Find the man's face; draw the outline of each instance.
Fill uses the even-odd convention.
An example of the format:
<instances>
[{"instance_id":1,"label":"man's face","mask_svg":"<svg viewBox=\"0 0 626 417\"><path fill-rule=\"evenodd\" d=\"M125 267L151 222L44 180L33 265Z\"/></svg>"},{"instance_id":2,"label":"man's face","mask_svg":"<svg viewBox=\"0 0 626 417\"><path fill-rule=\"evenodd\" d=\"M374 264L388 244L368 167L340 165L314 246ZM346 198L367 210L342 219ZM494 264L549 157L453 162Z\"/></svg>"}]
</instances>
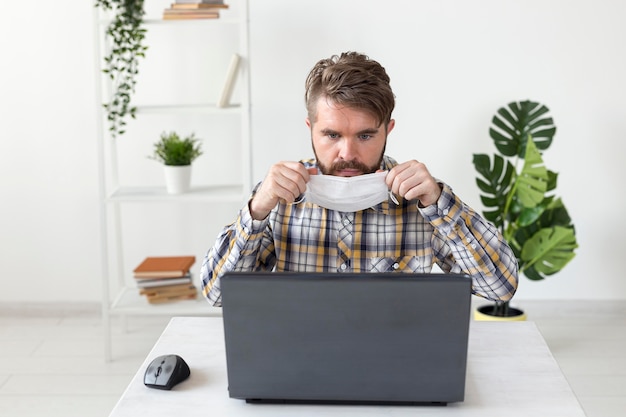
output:
<instances>
[{"instance_id":1,"label":"man's face","mask_svg":"<svg viewBox=\"0 0 626 417\"><path fill-rule=\"evenodd\" d=\"M317 112L316 121L306 119L306 124L311 130L312 144L318 165L323 174L348 177L371 173L379 169L386 144L387 135L393 128L395 123L392 119L385 130L384 124L379 125L374 117L369 113L359 109L340 107L323 97L317 102Z\"/></svg>"}]
</instances>

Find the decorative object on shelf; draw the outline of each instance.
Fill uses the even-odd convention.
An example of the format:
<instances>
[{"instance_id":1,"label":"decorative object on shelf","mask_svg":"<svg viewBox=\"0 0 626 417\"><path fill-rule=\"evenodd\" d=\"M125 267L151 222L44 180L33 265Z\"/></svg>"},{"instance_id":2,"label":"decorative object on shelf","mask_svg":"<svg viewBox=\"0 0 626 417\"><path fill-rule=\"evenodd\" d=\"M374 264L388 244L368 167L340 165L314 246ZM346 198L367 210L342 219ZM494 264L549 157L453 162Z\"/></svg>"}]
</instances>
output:
<instances>
[{"instance_id":1,"label":"decorative object on shelf","mask_svg":"<svg viewBox=\"0 0 626 417\"><path fill-rule=\"evenodd\" d=\"M126 120L128 116L135 119L136 107L130 105L132 92L134 93L138 71L139 58L145 57L145 52L148 48L143 43L145 38L146 30L143 26L144 6L144 0L96 0L95 6L105 11L113 11L114 15L113 19L106 29L106 35L111 39L111 46L108 55L104 57L105 65L102 71L108 75L113 83L112 94L108 103L103 104L108 114L109 130L113 138L125 133Z\"/></svg>"},{"instance_id":2,"label":"decorative object on shelf","mask_svg":"<svg viewBox=\"0 0 626 417\"><path fill-rule=\"evenodd\" d=\"M242 58L236 53L232 55L227 72L223 86L216 106L221 108L226 107L230 104L230 101L234 87L241 59Z\"/></svg>"},{"instance_id":3,"label":"decorative object on shelf","mask_svg":"<svg viewBox=\"0 0 626 417\"><path fill-rule=\"evenodd\" d=\"M173 4L171 4L171 7L164 10L163 15L164 20L197 19L216 19L220 17L219 11L230 7L219 0L212 1L208 0L204 1L199 0L191 1L180 1L180 0Z\"/></svg>"},{"instance_id":4,"label":"decorative object on shelf","mask_svg":"<svg viewBox=\"0 0 626 417\"><path fill-rule=\"evenodd\" d=\"M558 174L547 169L542 158L542 152L549 148L556 132L556 128L546 106L529 100L511 103L499 109L493 118L489 133L499 153L493 155L493 163L487 154L473 154L473 163L480 176L475 179L481 193L481 201L486 208L483 212L484 217L499 227L505 239L511 247L517 259L520 273L532 280L541 280L560 271L575 257L574 250L578 247L573 223L563 202L552 193L556 188ZM525 317L523 311L509 307L509 302L496 302L493 306L489 305L478 308L475 318L484 319L484 315L505 319L517 316ZM523 162L521 169L517 166Z\"/></svg>"},{"instance_id":5,"label":"decorative object on shelf","mask_svg":"<svg viewBox=\"0 0 626 417\"><path fill-rule=\"evenodd\" d=\"M195 134L193 133L183 139L175 132L166 133L164 132L158 142L154 144L154 154L150 157L164 164L166 184L167 191L171 194L179 194L188 191L190 187L191 177L191 163L202 154L200 139L195 138Z\"/></svg>"}]
</instances>

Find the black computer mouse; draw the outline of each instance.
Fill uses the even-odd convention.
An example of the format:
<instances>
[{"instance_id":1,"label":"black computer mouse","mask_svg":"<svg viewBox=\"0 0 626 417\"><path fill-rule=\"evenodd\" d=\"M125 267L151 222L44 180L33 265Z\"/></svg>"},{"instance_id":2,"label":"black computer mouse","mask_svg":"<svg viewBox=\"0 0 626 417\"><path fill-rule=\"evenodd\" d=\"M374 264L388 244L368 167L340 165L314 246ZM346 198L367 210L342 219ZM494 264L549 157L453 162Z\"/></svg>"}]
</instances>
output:
<instances>
[{"instance_id":1,"label":"black computer mouse","mask_svg":"<svg viewBox=\"0 0 626 417\"><path fill-rule=\"evenodd\" d=\"M190 374L190 370L188 365L180 356L173 354L156 357L148 366L144 375L144 383L147 387L165 390L171 390L172 387L188 378Z\"/></svg>"}]
</instances>

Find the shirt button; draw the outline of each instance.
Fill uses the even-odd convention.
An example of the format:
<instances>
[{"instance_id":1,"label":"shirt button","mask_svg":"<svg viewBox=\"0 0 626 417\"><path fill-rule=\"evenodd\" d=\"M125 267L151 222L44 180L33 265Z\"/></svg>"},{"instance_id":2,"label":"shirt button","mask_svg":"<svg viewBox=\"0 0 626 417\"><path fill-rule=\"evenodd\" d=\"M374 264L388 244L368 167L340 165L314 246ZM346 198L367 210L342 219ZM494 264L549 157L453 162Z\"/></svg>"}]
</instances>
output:
<instances>
[{"instance_id":1,"label":"shirt button","mask_svg":"<svg viewBox=\"0 0 626 417\"><path fill-rule=\"evenodd\" d=\"M394 263L392 266L393 269L396 270L399 268L399 263Z\"/></svg>"},{"instance_id":2,"label":"shirt button","mask_svg":"<svg viewBox=\"0 0 626 417\"><path fill-rule=\"evenodd\" d=\"M343 271L347 269L347 265L345 264L341 264L340 269Z\"/></svg>"},{"instance_id":3,"label":"shirt button","mask_svg":"<svg viewBox=\"0 0 626 417\"><path fill-rule=\"evenodd\" d=\"M442 211L442 212L444 216L448 215L449 211L447 208Z\"/></svg>"},{"instance_id":4,"label":"shirt button","mask_svg":"<svg viewBox=\"0 0 626 417\"><path fill-rule=\"evenodd\" d=\"M344 226L347 226L350 222L351 221L347 218L344 218L342 223L343 223Z\"/></svg>"}]
</instances>

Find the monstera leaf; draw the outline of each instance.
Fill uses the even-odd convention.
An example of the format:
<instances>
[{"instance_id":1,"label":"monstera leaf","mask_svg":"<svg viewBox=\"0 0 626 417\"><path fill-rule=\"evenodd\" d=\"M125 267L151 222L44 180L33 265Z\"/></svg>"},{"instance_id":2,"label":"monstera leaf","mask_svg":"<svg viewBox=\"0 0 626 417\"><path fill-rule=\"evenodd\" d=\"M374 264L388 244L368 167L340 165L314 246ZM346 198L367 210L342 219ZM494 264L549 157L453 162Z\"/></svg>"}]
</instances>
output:
<instances>
[{"instance_id":1,"label":"monstera leaf","mask_svg":"<svg viewBox=\"0 0 626 417\"><path fill-rule=\"evenodd\" d=\"M521 252L521 271L529 278L535 280L544 279L546 275L551 275L563 269L568 262L573 259L575 255L574 250L578 247L575 236L574 229L560 226L541 229L525 242Z\"/></svg>"},{"instance_id":2,"label":"monstera leaf","mask_svg":"<svg viewBox=\"0 0 626 417\"><path fill-rule=\"evenodd\" d=\"M481 200L486 209L483 213L486 219L492 222L499 228L503 226L505 209L507 197L511 188L514 171L514 166L499 155L494 155L494 160L492 166L489 156L484 154L475 154L473 157L473 163L477 171L481 174L482 178L477 178L476 182L479 188L484 194L481 194Z\"/></svg>"},{"instance_id":3,"label":"monstera leaf","mask_svg":"<svg viewBox=\"0 0 626 417\"><path fill-rule=\"evenodd\" d=\"M516 179L515 186L516 196L523 207L528 208L533 208L543 201L548 184L548 172L544 164L541 156L534 143L533 138L528 136L525 155L525 162L522 170Z\"/></svg>"},{"instance_id":4,"label":"monstera leaf","mask_svg":"<svg viewBox=\"0 0 626 417\"><path fill-rule=\"evenodd\" d=\"M498 227L503 228L505 222L512 219L510 213L517 217L523 212L527 221L538 218L544 210L532 210L544 201L544 196L548 186L549 175L542 158L534 144L530 136L527 140L527 149L524 166L519 174L515 174L515 169L511 162L498 155L494 155L492 166L489 156L482 154L474 154L473 161L475 168L482 178L478 177L475 181L482 192L481 201L487 209L483 213L486 219L492 222ZM510 234L516 230L512 229Z\"/></svg>"},{"instance_id":5,"label":"monstera leaf","mask_svg":"<svg viewBox=\"0 0 626 417\"><path fill-rule=\"evenodd\" d=\"M510 157L515 156L524 157L527 139L529 135L534 138L536 145L539 150L544 150L549 147L556 132L556 128L551 117L543 117L549 110L546 106L530 101L510 102L507 107L503 107L499 109L492 119L492 126L489 131L490 136L494 141L495 146L502 155Z\"/></svg>"},{"instance_id":6,"label":"monstera leaf","mask_svg":"<svg viewBox=\"0 0 626 417\"><path fill-rule=\"evenodd\" d=\"M522 259L521 255L522 249L526 242L542 229L548 229L557 226L574 229L571 219L561 199L550 196L544 199L540 204L531 209L525 209L520 213L515 222L508 222L508 228L505 232L506 238L516 255L520 268L522 268L524 263L527 259ZM525 273L530 272L527 269Z\"/></svg>"}]
</instances>

